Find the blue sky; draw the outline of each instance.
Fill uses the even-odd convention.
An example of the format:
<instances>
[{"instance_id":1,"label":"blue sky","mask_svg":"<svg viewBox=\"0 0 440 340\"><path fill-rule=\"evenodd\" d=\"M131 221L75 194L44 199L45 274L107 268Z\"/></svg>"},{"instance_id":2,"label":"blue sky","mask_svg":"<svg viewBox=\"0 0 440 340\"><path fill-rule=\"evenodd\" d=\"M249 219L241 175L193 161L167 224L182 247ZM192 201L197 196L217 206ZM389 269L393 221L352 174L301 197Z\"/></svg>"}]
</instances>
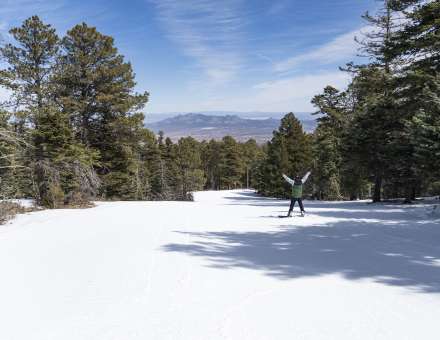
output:
<instances>
[{"instance_id":1,"label":"blue sky","mask_svg":"<svg viewBox=\"0 0 440 340\"><path fill-rule=\"evenodd\" d=\"M143 111L152 113L173 112L230 111L246 112L255 111L286 112L302 112L315 110L309 101L328 84L342 90L348 84L347 75L339 71L338 67L350 61L362 62L354 57L357 46L353 39L364 27L361 16L367 10L374 12L377 6L375 0L256 0L252 1L240 0L74 0L0 0L0 32L6 35L10 28L20 26L24 19L36 14L44 23L52 25L60 36L77 24L85 22L90 26L96 26L99 32L115 37L115 45L126 60L131 62L136 76L137 85L136 91L150 91L150 99Z\"/></svg>"}]
</instances>

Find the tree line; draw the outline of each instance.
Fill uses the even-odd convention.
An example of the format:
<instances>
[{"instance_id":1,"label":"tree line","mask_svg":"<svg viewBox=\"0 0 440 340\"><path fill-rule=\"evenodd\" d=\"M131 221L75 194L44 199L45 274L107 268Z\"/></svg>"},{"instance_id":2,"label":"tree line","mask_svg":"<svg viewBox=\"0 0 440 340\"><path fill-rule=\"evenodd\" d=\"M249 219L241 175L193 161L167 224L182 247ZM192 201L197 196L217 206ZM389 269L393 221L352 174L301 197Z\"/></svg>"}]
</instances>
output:
<instances>
[{"instance_id":1,"label":"tree line","mask_svg":"<svg viewBox=\"0 0 440 340\"><path fill-rule=\"evenodd\" d=\"M359 45L359 57L364 57L367 62L363 64L349 63L340 70L346 73L352 81L344 92L327 85L322 93L314 97L311 102L316 108L318 126L314 134L306 137L292 117L283 119L279 131L268 145L269 154L259 169L260 175L257 187L264 194L276 196L289 196L289 188L278 175L282 169L292 175L304 171L310 166L315 168L314 174L307 183L306 195L311 198L333 200L371 197L374 203L384 199L405 197L404 203L411 203L416 196L438 194L440 186L439 172L440 154L440 79L439 75L440 57L440 1L404 0L377 0L380 6L377 13L365 13L362 17L368 27L374 28L355 38Z\"/></svg>"},{"instance_id":2,"label":"tree line","mask_svg":"<svg viewBox=\"0 0 440 340\"><path fill-rule=\"evenodd\" d=\"M135 85L133 70L130 63L126 62L115 46L113 38L106 36L84 23L73 28L62 38L58 37L55 30L41 21L36 15L23 22L22 26L9 31L15 43L3 43L0 50L2 60L9 67L0 71L1 84L11 95L9 100L2 103L0 114L0 188L2 197L35 197L43 205L54 207L66 204L75 205L92 198L101 197L126 200L189 200L192 191L206 188L219 189L228 188L234 182L240 187L253 186L255 169L261 153L260 148L252 139L243 144L228 135L220 141L199 142L191 137L182 138L174 144L161 130L158 136L144 127L144 116L140 111L148 101L149 93L132 93Z\"/></svg>"},{"instance_id":3,"label":"tree line","mask_svg":"<svg viewBox=\"0 0 440 340\"><path fill-rule=\"evenodd\" d=\"M0 56L9 68L0 71L1 85L11 93L10 99L2 104L0 112L0 188L2 197L34 197L47 206L55 206L55 201L71 204L94 196L127 200L190 200L192 191L205 189L254 188L261 194L277 197L289 197L290 188L280 175L282 171L291 176L304 173L312 166L315 170L305 186L305 197L328 200L341 200L371 197L375 202L390 198L404 197L407 204L422 194L437 194L439 189L440 122L439 79L438 71L439 55L440 1L398 0L378 0L380 7L377 13L364 13L363 18L371 29L355 39L359 44L359 55L367 61L363 64L349 63L340 69L352 79L344 92L328 86L310 102L316 107L318 126L314 133L304 133L300 122L291 111L283 118L271 141L258 145L252 138L244 144L227 135L220 141L213 140L199 142L189 136L173 143L161 130L157 136L143 126L144 115L140 111L148 101L149 93L134 93L134 74L130 64L118 52L111 38L84 24L76 26L60 39L50 25L44 25L37 16L25 20L22 26L9 30L16 43L2 43Z\"/></svg>"}]
</instances>

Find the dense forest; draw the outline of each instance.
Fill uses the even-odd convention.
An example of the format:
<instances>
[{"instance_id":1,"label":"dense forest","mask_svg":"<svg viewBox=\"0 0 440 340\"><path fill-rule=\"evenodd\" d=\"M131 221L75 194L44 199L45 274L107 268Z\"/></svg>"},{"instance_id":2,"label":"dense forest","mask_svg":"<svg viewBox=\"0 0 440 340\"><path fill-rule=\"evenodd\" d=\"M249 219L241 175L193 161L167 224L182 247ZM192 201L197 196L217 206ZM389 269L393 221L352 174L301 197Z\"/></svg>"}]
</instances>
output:
<instances>
[{"instance_id":1,"label":"dense forest","mask_svg":"<svg viewBox=\"0 0 440 340\"><path fill-rule=\"evenodd\" d=\"M149 98L149 93L134 93L135 76L130 63L119 54L113 40L84 23L73 28L61 39L55 30L35 16L24 21L22 26L9 31L13 41L9 43L2 37L0 52L1 60L7 67L0 71L0 83L12 96L0 106L0 195L4 198L32 197L46 207L76 206L93 199L146 200L192 200L191 191L207 189L255 188L260 194L277 197L289 197L289 185L281 176L282 170L289 176L303 174L312 166L314 171L305 188L306 198L326 200L344 200L371 197L375 203L385 199L404 197L407 204L420 195L440 194L439 164L440 158L440 80L439 73L440 51L440 1L402 0L379 0L379 12L362 15L366 25L374 28L354 38L359 44L359 55L365 64L350 63L340 68L351 80L344 92L329 86L312 99L318 126L314 133L304 133L300 122L291 111L283 118L271 141L259 145L252 139L242 144L230 136L217 140L198 142L190 136L173 143L162 130L156 135L144 127L142 110Z\"/></svg>"}]
</instances>

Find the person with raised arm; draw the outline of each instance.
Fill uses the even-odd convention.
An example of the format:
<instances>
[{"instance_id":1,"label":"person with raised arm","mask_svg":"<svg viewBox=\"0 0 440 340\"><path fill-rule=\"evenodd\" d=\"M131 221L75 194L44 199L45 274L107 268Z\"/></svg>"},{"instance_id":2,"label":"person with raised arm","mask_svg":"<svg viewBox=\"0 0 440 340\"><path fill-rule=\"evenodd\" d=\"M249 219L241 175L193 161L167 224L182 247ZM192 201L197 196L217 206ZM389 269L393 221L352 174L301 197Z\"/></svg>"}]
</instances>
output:
<instances>
[{"instance_id":1,"label":"person with raised arm","mask_svg":"<svg viewBox=\"0 0 440 340\"><path fill-rule=\"evenodd\" d=\"M288 177L284 174L284 172L281 173L285 180L289 182L292 186L292 195L290 207L287 216L279 216L282 217L292 217L292 212L295 204L297 201L301 210L301 216L303 217L305 216L305 212L302 201L302 193L303 185L306 181L311 173L313 169L311 167L306 174L301 180L298 175L294 175L293 180Z\"/></svg>"}]
</instances>

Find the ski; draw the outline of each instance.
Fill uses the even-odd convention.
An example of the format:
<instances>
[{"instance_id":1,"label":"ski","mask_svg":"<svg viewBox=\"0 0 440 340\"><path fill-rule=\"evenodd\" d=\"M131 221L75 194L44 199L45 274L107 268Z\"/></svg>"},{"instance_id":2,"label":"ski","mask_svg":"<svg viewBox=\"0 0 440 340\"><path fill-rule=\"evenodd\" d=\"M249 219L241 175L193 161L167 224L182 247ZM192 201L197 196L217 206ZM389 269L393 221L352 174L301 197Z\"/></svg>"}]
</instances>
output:
<instances>
[{"instance_id":1,"label":"ski","mask_svg":"<svg viewBox=\"0 0 440 340\"><path fill-rule=\"evenodd\" d=\"M288 218L295 217L295 215L290 216L286 215L288 216L284 215L278 215L279 218ZM304 215L299 215L299 217L305 217L305 213Z\"/></svg>"}]
</instances>

